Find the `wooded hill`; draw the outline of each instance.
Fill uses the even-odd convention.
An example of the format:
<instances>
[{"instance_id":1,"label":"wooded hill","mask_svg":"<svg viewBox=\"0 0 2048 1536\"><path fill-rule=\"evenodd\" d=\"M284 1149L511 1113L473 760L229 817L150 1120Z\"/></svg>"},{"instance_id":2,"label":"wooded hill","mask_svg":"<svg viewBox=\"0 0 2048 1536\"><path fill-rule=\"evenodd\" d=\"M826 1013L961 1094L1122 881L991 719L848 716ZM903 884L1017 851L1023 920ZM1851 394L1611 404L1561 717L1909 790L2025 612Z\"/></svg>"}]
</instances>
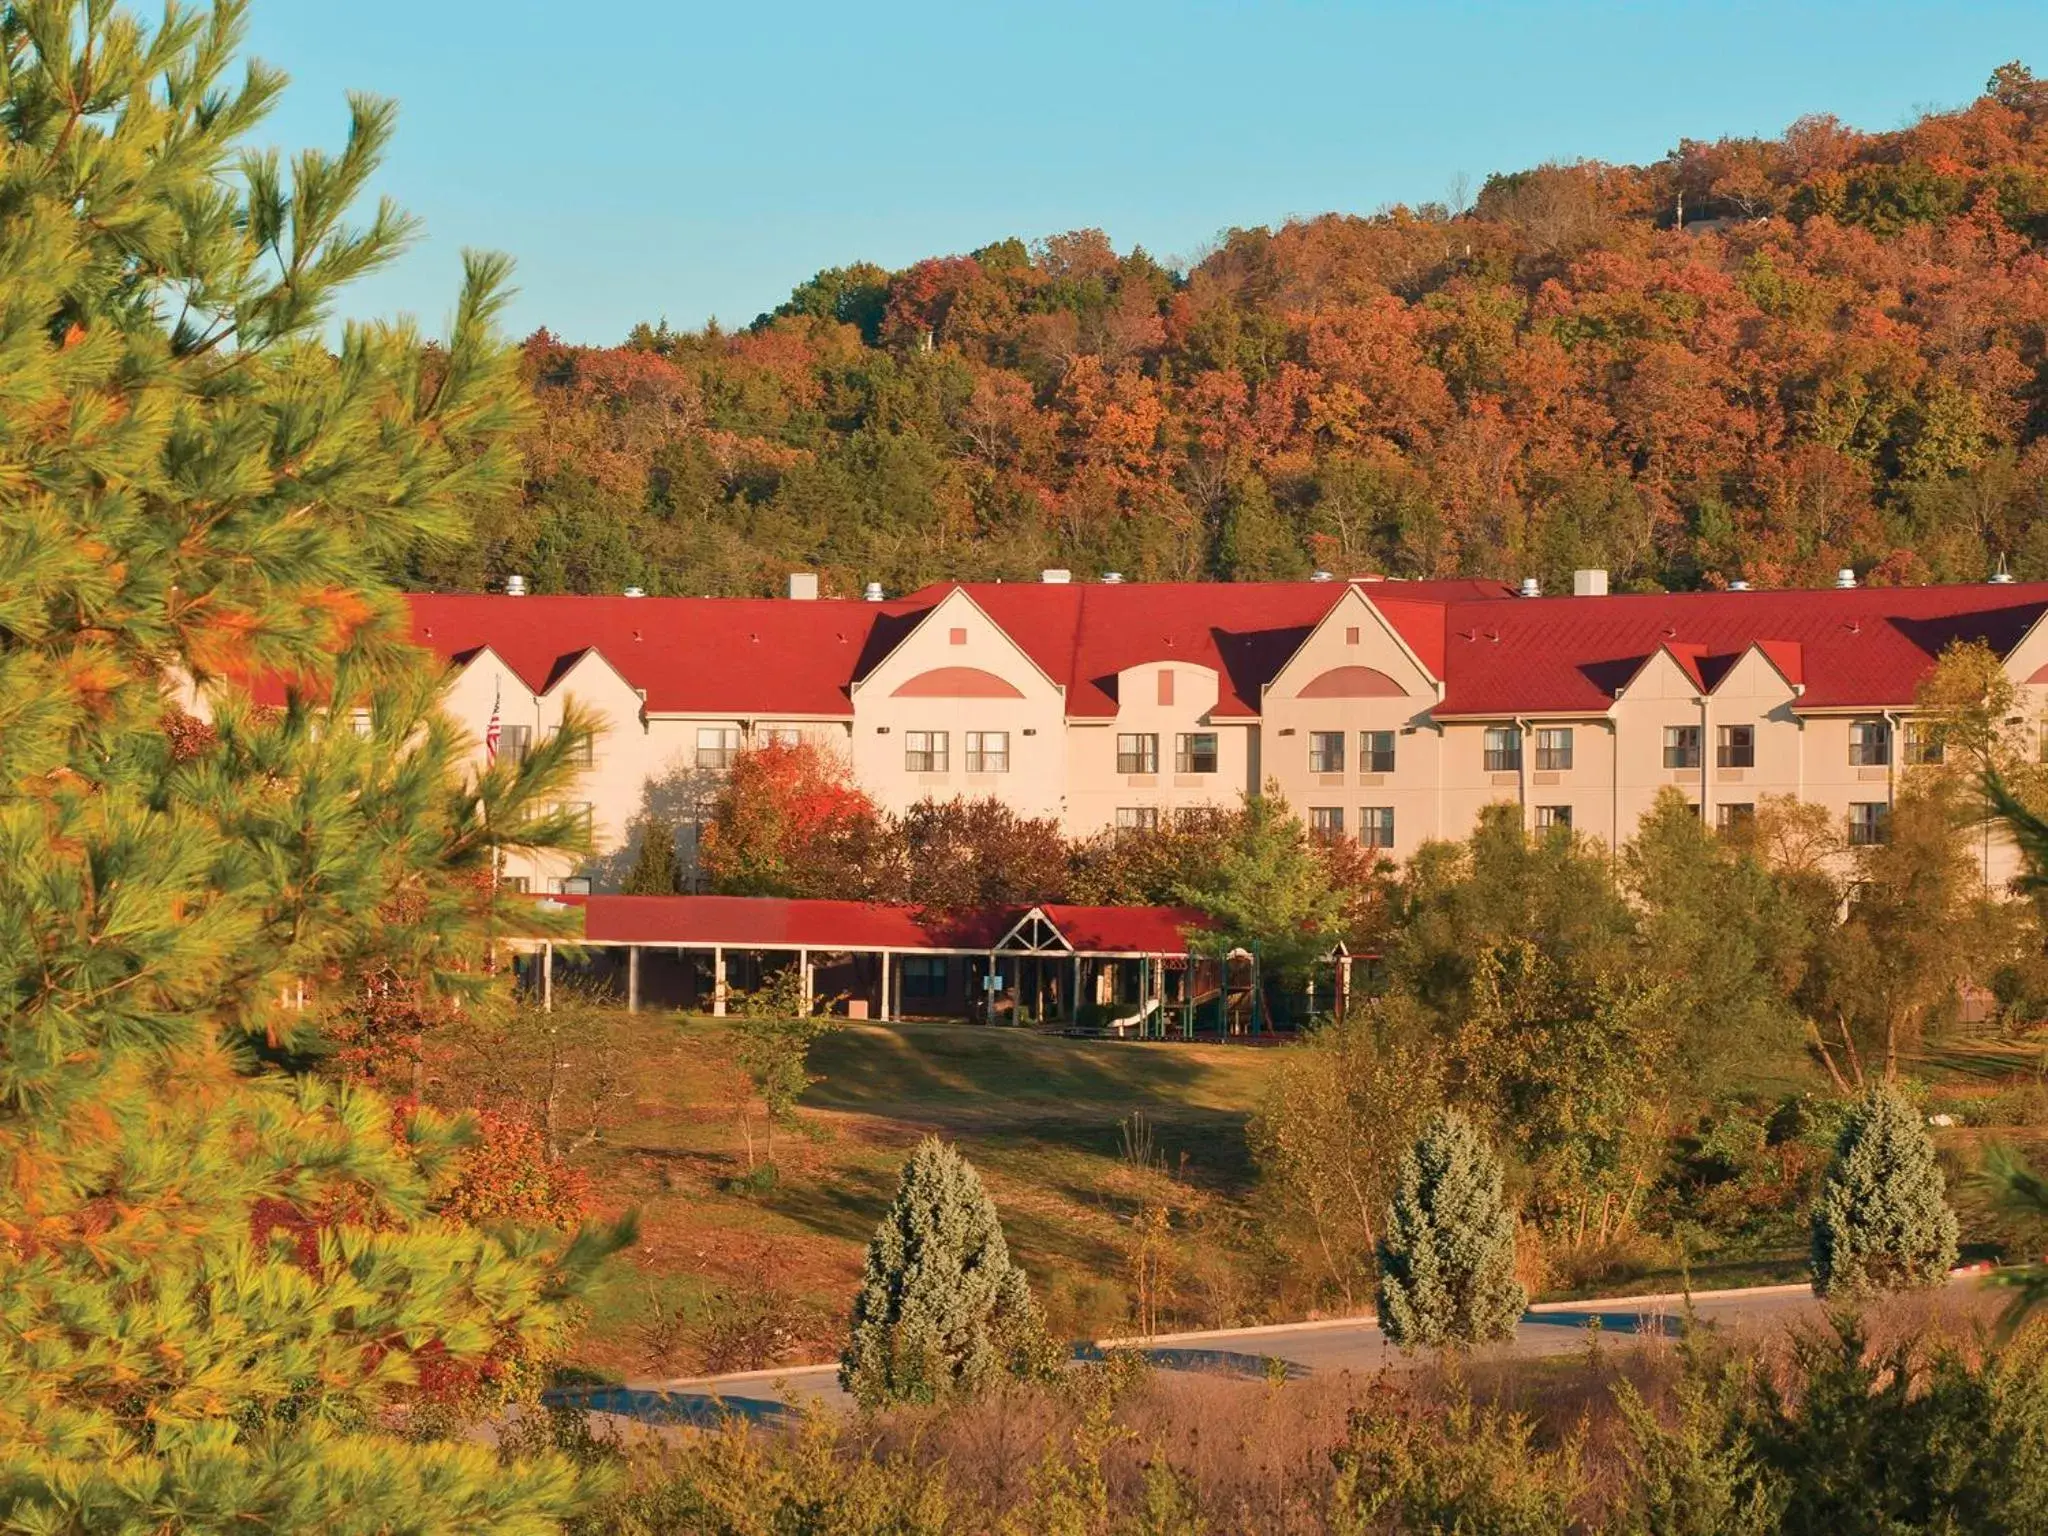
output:
<instances>
[{"instance_id":1,"label":"wooded hill","mask_svg":"<svg viewBox=\"0 0 2048 1536\"><path fill-rule=\"evenodd\" d=\"M479 514L479 540L459 555L416 556L402 576L413 585L478 589L517 570L547 591L770 592L788 567L816 567L841 594L878 579L893 593L938 577L1024 579L1046 565L1141 579L1270 578L1332 572L1561 578L1575 566L1609 566L1621 586L1817 583L1847 565L1877 583L1982 579L2002 555L2021 577L2048 576L2048 414L2043 368L2048 309L2048 83L2010 63L1968 107L1880 134L1809 116L1775 139L1688 140L1651 165L1555 164L1489 178L1468 209L1432 205L1231 231L1185 273L1090 229L927 260L895 273L862 263L820 273L742 332L641 327L617 348L574 347L537 332L523 350L540 408L527 435L529 484L518 506Z\"/></svg>"}]
</instances>

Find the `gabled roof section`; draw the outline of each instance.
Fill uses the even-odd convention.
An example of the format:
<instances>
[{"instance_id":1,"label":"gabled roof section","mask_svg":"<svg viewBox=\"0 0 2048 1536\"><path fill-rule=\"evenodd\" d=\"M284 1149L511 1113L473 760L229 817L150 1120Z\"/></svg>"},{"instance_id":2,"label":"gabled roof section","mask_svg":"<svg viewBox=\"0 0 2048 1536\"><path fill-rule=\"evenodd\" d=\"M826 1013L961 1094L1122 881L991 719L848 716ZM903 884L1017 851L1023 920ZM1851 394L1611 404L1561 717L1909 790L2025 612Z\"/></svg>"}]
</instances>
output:
<instances>
[{"instance_id":1,"label":"gabled roof section","mask_svg":"<svg viewBox=\"0 0 2048 1536\"><path fill-rule=\"evenodd\" d=\"M872 657L849 685L849 692L863 682L906 641L937 619L949 603L957 601L971 608L1006 640L1022 659L1035 669L1056 692L1063 691L1064 671L1047 666L1038 651L988 611L965 585L951 584L939 590L936 600L920 611L912 611L906 616L911 620L887 649Z\"/></svg>"},{"instance_id":2,"label":"gabled roof section","mask_svg":"<svg viewBox=\"0 0 2048 1536\"><path fill-rule=\"evenodd\" d=\"M883 605L841 601L541 596L416 595L410 599L414 641L455 661L488 645L535 694L544 693L583 651L597 649L630 686L643 691L651 713L845 718L850 712L847 688Z\"/></svg>"},{"instance_id":3,"label":"gabled roof section","mask_svg":"<svg viewBox=\"0 0 2048 1536\"><path fill-rule=\"evenodd\" d=\"M1436 714L1498 717L1519 712L1605 712L1618 684L1625 684L1652 654L1669 646L1696 648L1698 676L1713 685L1743 651L1758 645L1791 683L1804 683L1803 710L1909 705L1921 678L1947 644L1979 639L2004 656L2048 606L2048 583L2030 584L1695 593L1543 598L1453 603L1447 608L1446 695Z\"/></svg>"}]
</instances>

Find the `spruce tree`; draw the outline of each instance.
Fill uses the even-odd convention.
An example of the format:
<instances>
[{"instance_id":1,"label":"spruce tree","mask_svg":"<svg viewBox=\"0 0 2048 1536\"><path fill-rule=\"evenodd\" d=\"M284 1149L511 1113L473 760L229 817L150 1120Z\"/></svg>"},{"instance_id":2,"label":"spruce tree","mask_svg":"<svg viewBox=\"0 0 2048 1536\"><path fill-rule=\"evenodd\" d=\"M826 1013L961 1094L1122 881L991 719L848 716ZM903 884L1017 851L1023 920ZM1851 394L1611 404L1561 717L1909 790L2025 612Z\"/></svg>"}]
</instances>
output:
<instances>
[{"instance_id":1,"label":"spruce tree","mask_svg":"<svg viewBox=\"0 0 2048 1536\"><path fill-rule=\"evenodd\" d=\"M245 147L283 83L259 63L238 69L245 5L169 10L153 29L105 0L0 3L0 1025L0 1528L547 1531L584 1502L580 1475L558 1458L503 1461L485 1445L429 1438L420 1404L483 1401L560 1349L574 1318L569 1303L607 1239L483 1232L443 1215L457 1128L290 1068L366 978L397 977L433 1009L504 985L501 939L548 920L493 879L502 848L561 844L564 820L538 812L579 732L528 764L465 772L473 746L434 710L436 676L409 644L400 600L369 573L456 533L468 508L513 489L522 399L513 355L494 334L505 268L474 257L445 343L432 349L407 326L329 326L340 286L393 255L411 227L388 203L349 226L394 123L389 105L358 98L343 150L281 158Z\"/></svg>"},{"instance_id":2,"label":"spruce tree","mask_svg":"<svg viewBox=\"0 0 2048 1536\"><path fill-rule=\"evenodd\" d=\"M1377 1253L1379 1265L1378 1316L1383 1333L1402 1348L1464 1346L1511 1339L1528 1298L1515 1276L1514 1221L1502 1198L1502 1172L1496 1157L1470 1122L1455 1111L1438 1111L1403 1159Z\"/></svg>"},{"instance_id":3,"label":"spruce tree","mask_svg":"<svg viewBox=\"0 0 2048 1536\"><path fill-rule=\"evenodd\" d=\"M679 874L674 829L665 822L649 818L642 824L639 850L622 886L623 893L635 895L670 895L679 891Z\"/></svg>"},{"instance_id":4,"label":"spruce tree","mask_svg":"<svg viewBox=\"0 0 2048 1536\"><path fill-rule=\"evenodd\" d=\"M897 1402L930 1402L958 1394L974 1394L1004 1372L1035 1375L1049 1368L1050 1347L1024 1273L1010 1259L996 1209L974 1169L958 1152L934 1137L921 1142L904 1166L894 1198L868 1247L861 1286L854 1299L850 1339L840 1364L840 1384L866 1408Z\"/></svg>"},{"instance_id":5,"label":"spruce tree","mask_svg":"<svg viewBox=\"0 0 2048 1536\"><path fill-rule=\"evenodd\" d=\"M1915 1108L1893 1087L1874 1085L1851 1111L1842 1128L1812 1216L1812 1289L1822 1297L1856 1297L1939 1285L1956 1262L1959 1223L1946 1199L1945 1185L1931 1141Z\"/></svg>"}]
</instances>

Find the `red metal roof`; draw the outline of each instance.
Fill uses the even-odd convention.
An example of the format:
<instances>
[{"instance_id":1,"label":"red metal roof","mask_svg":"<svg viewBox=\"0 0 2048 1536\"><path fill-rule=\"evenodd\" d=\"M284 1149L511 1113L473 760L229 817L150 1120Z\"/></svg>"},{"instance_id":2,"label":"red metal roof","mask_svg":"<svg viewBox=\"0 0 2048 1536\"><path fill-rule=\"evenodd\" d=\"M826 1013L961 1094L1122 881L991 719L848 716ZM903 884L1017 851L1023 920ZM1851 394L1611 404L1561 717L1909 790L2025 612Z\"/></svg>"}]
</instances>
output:
<instances>
[{"instance_id":1,"label":"red metal roof","mask_svg":"<svg viewBox=\"0 0 2048 1536\"><path fill-rule=\"evenodd\" d=\"M1805 683L1801 708L1873 707L1910 704L1919 681L1948 643L1980 639L2003 655L2048 608L2048 583L2033 584L1766 591L1544 598L1454 603L1445 608L1445 695L1437 714L1508 715L1519 712L1602 711L1656 650L1668 647L1693 676L1713 686L1751 645L1759 645L1790 681Z\"/></svg>"},{"instance_id":2,"label":"red metal roof","mask_svg":"<svg viewBox=\"0 0 2048 1536\"><path fill-rule=\"evenodd\" d=\"M985 949L1000 943L1031 909L1027 907L998 908L953 916L925 913L916 908L845 901L696 895L658 896L592 895L549 898L584 910L584 938L596 943L844 950L900 949L905 950ZM1193 909L1173 907L1096 907L1052 905L1039 908L1075 949L1083 953L1185 954L1185 930L1210 926L1208 918Z\"/></svg>"},{"instance_id":3,"label":"red metal roof","mask_svg":"<svg viewBox=\"0 0 2048 1536\"><path fill-rule=\"evenodd\" d=\"M1662 648L1699 684L1711 689L1754 644L1793 682L1805 684L1804 708L1905 705L1940 649L1955 639L1983 639L2003 654L2048 607L2048 584L1519 598L1495 582L1363 582L1360 589L1447 690L1439 714L1599 711ZM650 712L740 717L847 717L852 683L876 666L955 587L928 587L895 602L578 597L414 596L414 638L458 663L487 645L538 692L593 649L645 696ZM1148 663L1183 660L1218 671L1220 718L1256 717L1262 691L1346 590L1340 583L973 584L960 588L1065 691L1069 716L1113 717L1118 673Z\"/></svg>"}]
</instances>

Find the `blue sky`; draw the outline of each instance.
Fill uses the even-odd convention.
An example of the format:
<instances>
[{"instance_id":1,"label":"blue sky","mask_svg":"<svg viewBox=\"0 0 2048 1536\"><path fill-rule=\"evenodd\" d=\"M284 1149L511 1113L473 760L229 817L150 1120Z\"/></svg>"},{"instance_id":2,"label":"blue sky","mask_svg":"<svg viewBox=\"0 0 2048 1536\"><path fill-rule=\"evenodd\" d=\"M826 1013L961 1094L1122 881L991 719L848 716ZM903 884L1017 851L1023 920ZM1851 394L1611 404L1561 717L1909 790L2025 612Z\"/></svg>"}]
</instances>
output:
<instances>
[{"instance_id":1,"label":"blue sky","mask_svg":"<svg viewBox=\"0 0 2048 1536\"><path fill-rule=\"evenodd\" d=\"M339 142L348 88L397 96L404 110L381 186L427 222L427 237L393 268L358 287L351 313L412 312L437 329L452 301L462 246L507 250L518 260L517 332L543 325L574 341L616 342L637 319L743 324L818 269L863 258L894 266L1000 239L1094 226L1164 257L1191 258L1227 227L1444 198L1453 181L1557 158L1654 159L1681 138L1777 132L1802 113L1826 110L1861 128L1887 128L1973 97L1994 65L2017 56L2048 75L2048 6L2033 4L1451 4L1227 3L871 0L866 6L775 0L711 4L624 0L255 0L254 49L295 81L267 131L282 146Z\"/></svg>"}]
</instances>

